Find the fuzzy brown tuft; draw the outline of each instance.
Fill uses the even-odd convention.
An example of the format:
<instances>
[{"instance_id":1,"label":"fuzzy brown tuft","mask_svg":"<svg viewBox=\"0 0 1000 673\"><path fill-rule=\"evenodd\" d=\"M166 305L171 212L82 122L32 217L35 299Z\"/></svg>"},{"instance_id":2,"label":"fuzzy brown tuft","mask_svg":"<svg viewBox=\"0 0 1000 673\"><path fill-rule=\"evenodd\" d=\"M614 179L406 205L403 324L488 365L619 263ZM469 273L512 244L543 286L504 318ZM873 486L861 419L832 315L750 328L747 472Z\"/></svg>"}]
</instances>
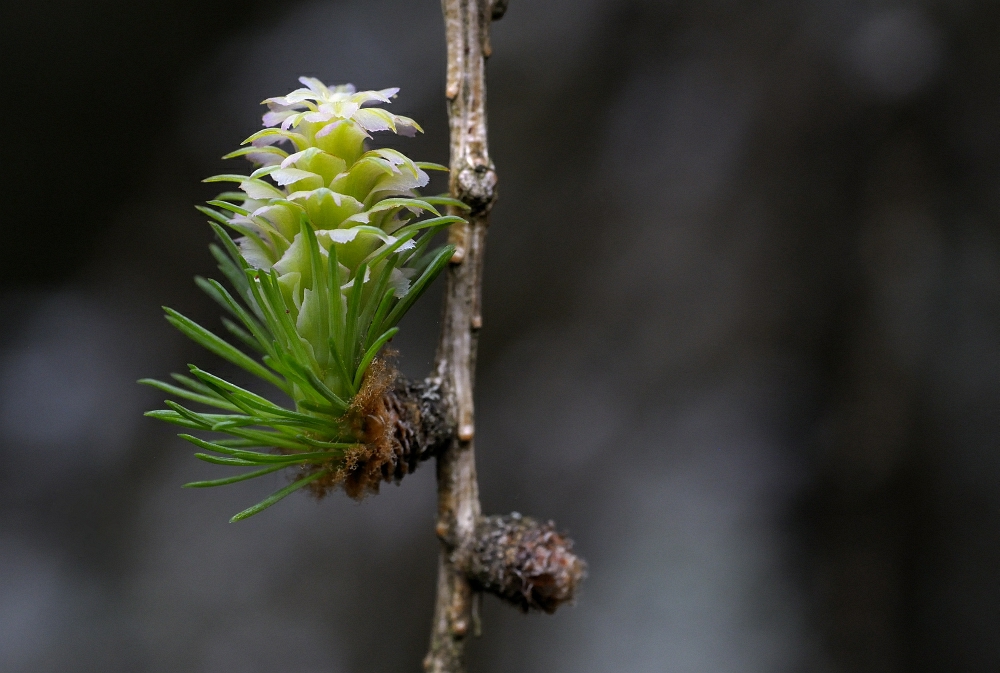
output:
<instances>
[{"instance_id":1,"label":"fuzzy brown tuft","mask_svg":"<svg viewBox=\"0 0 1000 673\"><path fill-rule=\"evenodd\" d=\"M574 599L578 587L586 574L586 564L572 552L573 541L557 532L552 522L542 523L516 513L506 516L483 517L476 529L476 545L472 552L469 567L469 578L479 589L493 593L527 611L534 608L551 614L561 605Z\"/></svg>"},{"instance_id":2,"label":"fuzzy brown tuft","mask_svg":"<svg viewBox=\"0 0 1000 673\"><path fill-rule=\"evenodd\" d=\"M437 385L430 381L412 383L401 377L388 359L384 356L375 359L367 370L362 386L345 415L346 424L359 443L357 447L348 451L340 465L333 471L306 486L319 499L341 484L349 497L360 500L369 494L377 494L382 482L397 481L416 468L419 462L433 456L452 433ZM327 466L319 465L308 468L308 472L314 472Z\"/></svg>"}]
</instances>

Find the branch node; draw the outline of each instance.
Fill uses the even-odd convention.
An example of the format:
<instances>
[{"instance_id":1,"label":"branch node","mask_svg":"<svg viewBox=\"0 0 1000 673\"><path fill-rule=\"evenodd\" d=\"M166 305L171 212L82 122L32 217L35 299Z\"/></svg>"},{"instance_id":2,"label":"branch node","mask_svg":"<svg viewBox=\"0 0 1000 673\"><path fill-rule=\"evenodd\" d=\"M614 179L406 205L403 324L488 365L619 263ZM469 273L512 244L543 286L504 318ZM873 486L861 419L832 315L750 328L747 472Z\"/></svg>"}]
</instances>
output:
<instances>
[{"instance_id":1,"label":"branch node","mask_svg":"<svg viewBox=\"0 0 1000 673\"><path fill-rule=\"evenodd\" d=\"M456 190L459 198L471 208L474 215L488 212L492 207L497 197L496 189L498 178L494 167L491 162L489 165L480 164L473 167L463 167L458 174L456 182Z\"/></svg>"}]
</instances>

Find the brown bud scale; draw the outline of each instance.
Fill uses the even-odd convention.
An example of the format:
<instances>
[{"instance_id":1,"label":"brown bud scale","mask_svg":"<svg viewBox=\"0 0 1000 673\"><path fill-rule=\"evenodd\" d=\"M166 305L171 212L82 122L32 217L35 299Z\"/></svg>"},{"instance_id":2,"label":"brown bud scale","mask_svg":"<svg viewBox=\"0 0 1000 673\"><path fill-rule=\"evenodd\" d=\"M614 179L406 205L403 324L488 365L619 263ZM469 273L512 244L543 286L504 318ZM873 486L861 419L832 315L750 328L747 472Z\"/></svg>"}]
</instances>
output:
<instances>
[{"instance_id":1,"label":"brown bud scale","mask_svg":"<svg viewBox=\"0 0 1000 673\"><path fill-rule=\"evenodd\" d=\"M407 474L415 470L419 463L434 456L453 434L453 426L442 403L439 385L433 380L412 382L404 378L383 358L378 358L370 365L361 389L353 400L346 415L347 423L360 442L358 447L349 451L338 468L328 475L309 484L307 488L317 497L322 497L341 484L348 496L359 500L369 494L378 493L381 482L399 481ZM307 468L305 474L325 467L318 465Z\"/></svg>"}]
</instances>

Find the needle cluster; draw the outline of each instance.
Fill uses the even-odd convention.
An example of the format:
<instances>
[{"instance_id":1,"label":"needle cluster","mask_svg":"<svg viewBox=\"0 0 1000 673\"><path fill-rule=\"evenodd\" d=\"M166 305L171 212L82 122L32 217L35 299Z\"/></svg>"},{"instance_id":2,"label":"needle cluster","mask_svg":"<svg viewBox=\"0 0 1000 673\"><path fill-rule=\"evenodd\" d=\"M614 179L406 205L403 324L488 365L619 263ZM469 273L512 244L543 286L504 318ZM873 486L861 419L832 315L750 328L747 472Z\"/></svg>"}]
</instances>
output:
<instances>
[{"instance_id":1,"label":"needle cluster","mask_svg":"<svg viewBox=\"0 0 1000 673\"><path fill-rule=\"evenodd\" d=\"M427 170L448 170L440 165L413 161L395 149L366 149L370 133L388 131L409 136L422 129L412 120L373 106L390 102L397 89L357 92L351 85L328 87L314 78L299 78L304 87L284 96L268 99L263 128L225 158L245 157L256 167L249 175L227 174L210 177L205 182L234 182L239 190L224 192L199 210L208 216L220 244L209 246L229 287L213 279L196 278L198 285L225 310L226 339L167 307L166 320L197 343L276 388L291 403L280 403L191 365L189 375L173 374L174 383L145 379L141 381L181 399L147 415L196 431L222 434L222 439L207 439L186 433L179 436L203 450L194 456L209 463L255 469L224 478L190 483L190 487L220 486L291 468L296 478L286 487L233 517L233 522L257 513L294 491L314 483L335 484L348 479L372 453L386 454L384 437L374 437L368 414L374 397L388 385L383 368L373 366L386 343L398 332L397 323L445 266L453 253L451 245L430 249L435 233L463 218L440 213L439 207L466 208L461 202L447 196L421 197L417 190L428 183Z\"/></svg>"}]
</instances>

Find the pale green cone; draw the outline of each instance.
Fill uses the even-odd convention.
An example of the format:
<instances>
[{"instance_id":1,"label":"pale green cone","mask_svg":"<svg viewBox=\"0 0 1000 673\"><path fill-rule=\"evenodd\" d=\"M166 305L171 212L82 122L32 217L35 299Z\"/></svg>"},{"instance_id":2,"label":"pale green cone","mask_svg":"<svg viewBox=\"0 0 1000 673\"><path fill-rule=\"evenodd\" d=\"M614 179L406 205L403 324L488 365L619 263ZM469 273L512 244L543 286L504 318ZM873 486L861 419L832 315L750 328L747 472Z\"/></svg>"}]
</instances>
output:
<instances>
[{"instance_id":1,"label":"pale green cone","mask_svg":"<svg viewBox=\"0 0 1000 673\"><path fill-rule=\"evenodd\" d=\"M192 429L226 433L231 439L212 442L180 435L214 454L195 454L208 462L265 468L237 477L192 485L218 485L294 466L306 476L238 517L249 516L312 480L343 474L345 455L359 448L349 416L350 403L363 384L366 370L383 345L397 332L396 323L449 260L451 247L427 251L434 233L462 218L441 215L436 206L465 207L447 196L420 198L416 190L429 182L425 169L448 170L435 164L416 163L394 149L364 149L371 132L386 131L410 135L422 129L412 120L369 105L389 103L397 89L357 92L349 85L330 88L314 78L299 78L306 87L266 101L265 128L225 158L244 156L258 167L249 175L218 175L206 182L237 182L240 191L224 193L199 210L210 216L223 247L211 247L235 293L217 283L199 279L200 286L227 310L226 327L239 343L262 357L258 360L168 308L168 320L208 349L282 389L295 403L288 409L192 367L192 377L175 376L181 387L150 380L143 381L191 402L217 407L230 414L203 414L169 401L171 409L147 414Z\"/></svg>"}]
</instances>

